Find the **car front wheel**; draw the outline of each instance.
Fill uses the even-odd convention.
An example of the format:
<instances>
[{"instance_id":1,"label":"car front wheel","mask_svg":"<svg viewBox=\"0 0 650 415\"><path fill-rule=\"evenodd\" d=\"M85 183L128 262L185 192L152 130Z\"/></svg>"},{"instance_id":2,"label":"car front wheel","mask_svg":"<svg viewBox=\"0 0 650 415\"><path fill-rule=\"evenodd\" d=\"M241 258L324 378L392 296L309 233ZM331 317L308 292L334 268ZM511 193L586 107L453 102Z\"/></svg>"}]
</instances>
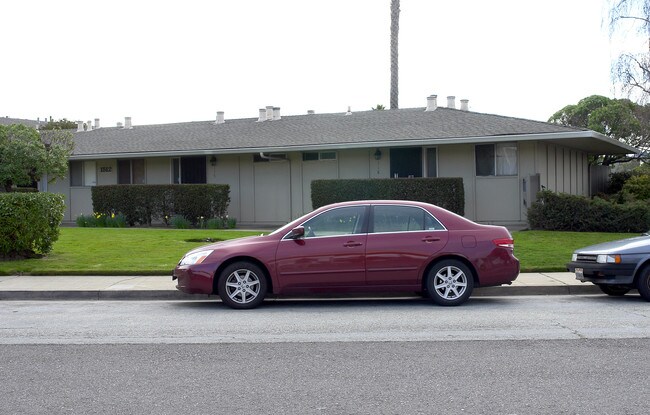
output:
<instances>
[{"instance_id":1,"label":"car front wheel","mask_svg":"<svg viewBox=\"0 0 650 415\"><path fill-rule=\"evenodd\" d=\"M433 266L429 272L427 278L427 290L431 299L438 305L449 306L455 306L464 303L470 296L473 290L474 284L473 272L462 262L455 260L444 260Z\"/></svg>"},{"instance_id":2,"label":"car front wheel","mask_svg":"<svg viewBox=\"0 0 650 415\"><path fill-rule=\"evenodd\" d=\"M267 281L263 270L255 264L247 262L236 262L224 268L220 275L218 282L218 289L219 295L224 303L232 308L239 309L249 309L254 308L261 304L267 292Z\"/></svg>"},{"instance_id":3,"label":"car front wheel","mask_svg":"<svg viewBox=\"0 0 650 415\"><path fill-rule=\"evenodd\" d=\"M644 269L642 270L640 275L637 281L637 287L640 294L646 301L650 301L650 265L646 265Z\"/></svg>"},{"instance_id":4,"label":"car front wheel","mask_svg":"<svg viewBox=\"0 0 650 415\"><path fill-rule=\"evenodd\" d=\"M602 292L610 296L623 296L628 293L631 289L625 286L615 285L602 284L598 284L598 285Z\"/></svg>"}]
</instances>

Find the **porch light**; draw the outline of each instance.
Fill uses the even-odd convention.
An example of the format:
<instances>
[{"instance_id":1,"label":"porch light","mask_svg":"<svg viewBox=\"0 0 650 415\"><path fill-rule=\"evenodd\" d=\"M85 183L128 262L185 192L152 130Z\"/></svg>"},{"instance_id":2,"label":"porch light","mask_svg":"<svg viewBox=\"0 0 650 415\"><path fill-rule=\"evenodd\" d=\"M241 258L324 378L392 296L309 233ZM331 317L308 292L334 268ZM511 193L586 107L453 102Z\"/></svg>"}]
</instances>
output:
<instances>
[{"instance_id":1,"label":"porch light","mask_svg":"<svg viewBox=\"0 0 650 415\"><path fill-rule=\"evenodd\" d=\"M216 166L217 162L217 160L216 156L213 155L210 159L210 162L211 166Z\"/></svg>"},{"instance_id":2,"label":"porch light","mask_svg":"<svg viewBox=\"0 0 650 415\"><path fill-rule=\"evenodd\" d=\"M379 161L381 158L382 154L380 150L378 149L376 149L375 153L374 151L374 156L375 160Z\"/></svg>"}]
</instances>

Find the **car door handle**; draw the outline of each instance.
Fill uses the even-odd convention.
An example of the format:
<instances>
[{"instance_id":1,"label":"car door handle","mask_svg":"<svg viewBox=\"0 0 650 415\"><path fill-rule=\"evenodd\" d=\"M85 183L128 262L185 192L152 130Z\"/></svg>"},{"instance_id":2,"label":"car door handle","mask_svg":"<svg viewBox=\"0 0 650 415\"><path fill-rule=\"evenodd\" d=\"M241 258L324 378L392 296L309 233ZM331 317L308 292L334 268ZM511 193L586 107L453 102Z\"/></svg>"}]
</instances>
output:
<instances>
[{"instance_id":1,"label":"car door handle","mask_svg":"<svg viewBox=\"0 0 650 415\"><path fill-rule=\"evenodd\" d=\"M363 244L360 242L350 241L346 243L345 242L343 246L346 247L355 247L360 246Z\"/></svg>"},{"instance_id":2,"label":"car door handle","mask_svg":"<svg viewBox=\"0 0 650 415\"><path fill-rule=\"evenodd\" d=\"M434 237L428 236L423 238L422 237L422 241L428 243L439 241L440 241L440 238L438 237Z\"/></svg>"}]
</instances>

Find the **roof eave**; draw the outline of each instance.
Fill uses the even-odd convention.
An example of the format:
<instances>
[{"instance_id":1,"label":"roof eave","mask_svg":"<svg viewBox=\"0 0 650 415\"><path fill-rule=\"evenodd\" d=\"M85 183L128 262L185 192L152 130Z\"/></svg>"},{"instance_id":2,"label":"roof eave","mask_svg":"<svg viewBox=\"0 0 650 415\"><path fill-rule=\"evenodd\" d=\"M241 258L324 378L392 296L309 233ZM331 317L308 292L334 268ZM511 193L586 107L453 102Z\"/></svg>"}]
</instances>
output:
<instances>
[{"instance_id":1,"label":"roof eave","mask_svg":"<svg viewBox=\"0 0 650 415\"><path fill-rule=\"evenodd\" d=\"M71 160L112 159L166 157L177 157L189 155L247 154L265 152L291 152L325 150L337 150L385 147L434 146L456 144L475 144L520 141L549 141L580 150L592 154L636 154L640 151L633 147L594 131L577 131L573 132L526 134L515 134L488 136L439 138L379 140L349 143L328 143L300 145L253 147L185 150L107 153L74 155L70 157Z\"/></svg>"}]
</instances>

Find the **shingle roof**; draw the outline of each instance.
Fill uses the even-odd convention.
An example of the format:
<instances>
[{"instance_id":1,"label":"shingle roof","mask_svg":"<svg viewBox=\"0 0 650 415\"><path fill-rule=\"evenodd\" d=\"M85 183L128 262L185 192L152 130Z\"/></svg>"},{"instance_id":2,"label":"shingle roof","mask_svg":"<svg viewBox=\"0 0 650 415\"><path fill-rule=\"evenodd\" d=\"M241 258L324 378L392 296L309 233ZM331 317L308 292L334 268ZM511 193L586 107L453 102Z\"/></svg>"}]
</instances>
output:
<instances>
[{"instance_id":1,"label":"shingle roof","mask_svg":"<svg viewBox=\"0 0 650 415\"><path fill-rule=\"evenodd\" d=\"M218 153L252 151L299 150L317 146L346 147L366 147L388 143L416 144L422 140L463 139L461 138L588 132L589 130L568 127L542 122L438 107L435 111L424 112L424 108L357 112L347 116L343 113L284 116L279 120L259 122L254 118L226 120L222 125L211 121L135 126L131 129L113 127L75 133L76 146L73 157L112 155L142 153L142 155L157 153L214 151Z\"/></svg>"},{"instance_id":2,"label":"shingle roof","mask_svg":"<svg viewBox=\"0 0 650 415\"><path fill-rule=\"evenodd\" d=\"M4 117L0 117L0 125L22 124L31 127L36 128L40 125L45 123L37 120L20 119L14 118L10 118L7 116Z\"/></svg>"}]
</instances>

